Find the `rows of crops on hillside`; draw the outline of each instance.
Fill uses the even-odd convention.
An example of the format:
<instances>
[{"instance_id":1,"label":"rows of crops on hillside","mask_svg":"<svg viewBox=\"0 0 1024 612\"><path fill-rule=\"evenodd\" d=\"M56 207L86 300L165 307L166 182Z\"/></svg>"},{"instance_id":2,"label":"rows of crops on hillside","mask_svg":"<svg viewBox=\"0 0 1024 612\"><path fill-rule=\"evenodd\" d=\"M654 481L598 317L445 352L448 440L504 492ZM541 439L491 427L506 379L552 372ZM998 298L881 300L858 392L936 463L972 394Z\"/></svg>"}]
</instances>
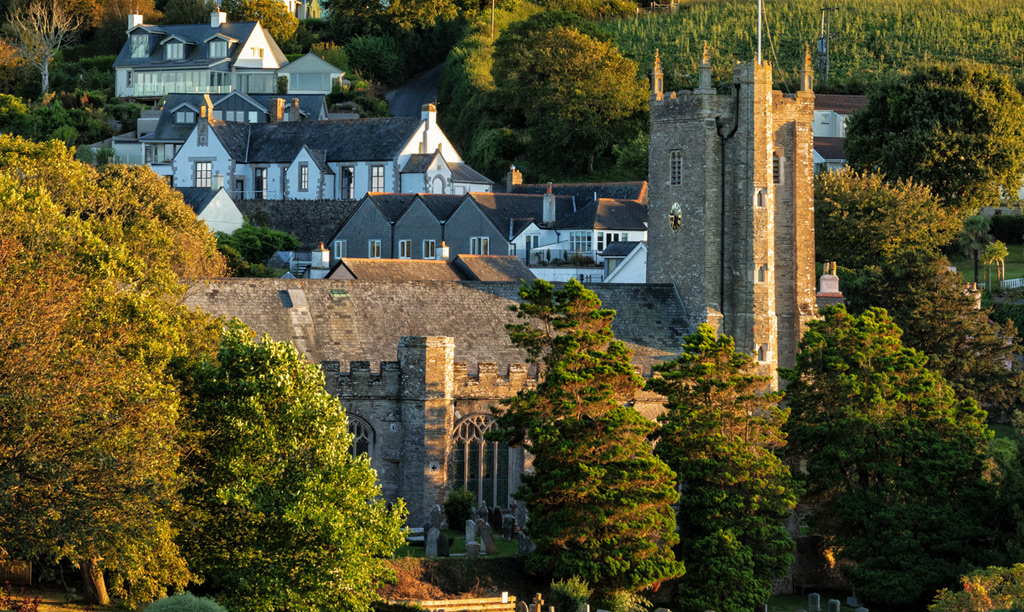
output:
<instances>
[{"instance_id":1,"label":"rows of crops on hillside","mask_svg":"<svg viewBox=\"0 0 1024 612\"><path fill-rule=\"evenodd\" d=\"M813 45L818 36L821 8L826 4L839 8L831 18L832 32L839 34L832 44L829 90L857 94L882 73L901 70L923 62L952 62L965 59L991 64L1007 71L1017 82L1024 82L1024 3L995 0L840 0L822 4L820 0L765 0L767 34L763 46L764 57L783 70L776 71L777 86L793 88L805 43ZM685 4L672 14L639 14L636 18L608 21L602 24L625 55L635 60L645 72L653 61L655 49L660 49L669 90L695 87L697 65L703 40L709 42L718 80L728 80L733 60L750 61L756 49L756 3L752 0L717 0ZM819 80L819 91L826 89Z\"/></svg>"}]
</instances>

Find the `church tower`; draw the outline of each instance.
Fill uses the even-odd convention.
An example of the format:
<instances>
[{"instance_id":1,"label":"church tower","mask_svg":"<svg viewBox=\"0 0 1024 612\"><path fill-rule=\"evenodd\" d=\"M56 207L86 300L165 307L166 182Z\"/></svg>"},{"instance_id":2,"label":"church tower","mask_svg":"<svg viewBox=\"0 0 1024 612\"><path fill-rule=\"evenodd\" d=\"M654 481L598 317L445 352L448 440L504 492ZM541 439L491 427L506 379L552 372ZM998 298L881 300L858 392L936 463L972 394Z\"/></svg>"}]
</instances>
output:
<instances>
[{"instance_id":1,"label":"church tower","mask_svg":"<svg viewBox=\"0 0 1024 612\"><path fill-rule=\"evenodd\" d=\"M694 325L704 322L735 339L737 349L755 356L763 372L777 382L777 368L794 366L797 344L807 321L816 316L815 291L813 200L813 121L814 99L809 51L805 52L799 92L786 95L772 88L772 67L766 62L736 63L731 87L721 94L712 84L710 53L705 42L696 90L664 94L660 55L656 54L650 103L648 283L674 283Z\"/></svg>"}]
</instances>

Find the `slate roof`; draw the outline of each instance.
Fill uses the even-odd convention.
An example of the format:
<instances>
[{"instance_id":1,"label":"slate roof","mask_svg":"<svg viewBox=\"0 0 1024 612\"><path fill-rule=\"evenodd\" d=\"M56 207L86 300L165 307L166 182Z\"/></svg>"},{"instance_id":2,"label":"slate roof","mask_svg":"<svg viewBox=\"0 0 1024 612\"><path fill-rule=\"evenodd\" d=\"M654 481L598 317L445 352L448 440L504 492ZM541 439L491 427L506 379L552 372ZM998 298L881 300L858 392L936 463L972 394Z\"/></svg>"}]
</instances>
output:
<instances>
[{"instance_id":1,"label":"slate roof","mask_svg":"<svg viewBox=\"0 0 1024 612\"><path fill-rule=\"evenodd\" d=\"M464 163L447 163L452 175L452 180L456 182L472 183L477 184L494 184L491 180L478 172L471 167Z\"/></svg>"},{"instance_id":2,"label":"slate roof","mask_svg":"<svg viewBox=\"0 0 1024 612\"><path fill-rule=\"evenodd\" d=\"M617 242L613 242L608 246L599 254L604 257L626 257L642 243L638 241L621 241Z\"/></svg>"},{"instance_id":3,"label":"slate roof","mask_svg":"<svg viewBox=\"0 0 1024 612\"><path fill-rule=\"evenodd\" d=\"M384 217L391 223L395 223L413 200L417 194L371 193L365 197L373 202Z\"/></svg>"},{"instance_id":4,"label":"slate roof","mask_svg":"<svg viewBox=\"0 0 1024 612\"><path fill-rule=\"evenodd\" d=\"M152 132L140 138L139 141L174 142L184 142L195 127L195 124L180 125L175 123L172 110L179 107L183 104L188 104L196 110L198 120L199 110L205 102L206 94L168 94L163 107L165 111L161 113L158 123Z\"/></svg>"},{"instance_id":5,"label":"slate roof","mask_svg":"<svg viewBox=\"0 0 1024 612\"><path fill-rule=\"evenodd\" d=\"M602 198L597 202L588 204L567 217L558 220L553 227L557 229L607 229L645 231L648 214L648 208L646 204L631 200L615 200Z\"/></svg>"},{"instance_id":6,"label":"slate roof","mask_svg":"<svg viewBox=\"0 0 1024 612\"><path fill-rule=\"evenodd\" d=\"M133 29L131 34L143 30L151 35L150 53L144 58L131 58L131 38L124 44L114 63L114 67L133 67L137 69L189 69L209 66L222 63L227 65L234 64L245 47L245 43L253 33L258 22L226 22L215 28L208 22L200 24L184 24L153 26L143 25ZM207 40L217 34L221 34L237 40L230 58L209 58ZM163 54L163 45L153 44L170 36L194 43L187 47L188 53L182 60L165 60ZM269 33L265 33L271 53L279 65L284 66L289 62Z\"/></svg>"},{"instance_id":7,"label":"slate roof","mask_svg":"<svg viewBox=\"0 0 1024 612\"><path fill-rule=\"evenodd\" d=\"M289 200L236 200L236 205L243 215L257 225L267 226L296 235L301 243L300 249L311 249L322 243L327 245L334 236L337 229L349 218L356 208L356 202L349 200L319 200L298 202Z\"/></svg>"},{"instance_id":8,"label":"slate roof","mask_svg":"<svg viewBox=\"0 0 1024 612\"><path fill-rule=\"evenodd\" d=\"M849 115L856 111L865 109L869 101L867 96L862 95L815 94L815 111L827 110L831 110L839 114L845 115Z\"/></svg>"},{"instance_id":9,"label":"slate roof","mask_svg":"<svg viewBox=\"0 0 1024 612\"><path fill-rule=\"evenodd\" d=\"M518 282L522 281L531 282L535 279L534 275L520 258L516 256L482 255L471 255L461 254L452 262L463 280L490 282Z\"/></svg>"},{"instance_id":10,"label":"slate roof","mask_svg":"<svg viewBox=\"0 0 1024 612\"><path fill-rule=\"evenodd\" d=\"M518 223L524 229L529 222L535 220L539 223L543 216L543 196L520 194L486 193L470 193L469 196L477 203L478 207L491 221L503 235L516 228L513 222L521 222L525 220L526 224ZM560 219L574 213L574 203L571 197L561 196L556 196L555 203L556 211L555 220Z\"/></svg>"},{"instance_id":11,"label":"slate roof","mask_svg":"<svg viewBox=\"0 0 1024 612\"><path fill-rule=\"evenodd\" d=\"M355 279L362 280L385 281L457 281L462 279L452 268L446 260L387 259L344 258L339 263L339 267L344 267ZM335 278L334 269L328 278Z\"/></svg>"},{"instance_id":12,"label":"slate roof","mask_svg":"<svg viewBox=\"0 0 1024 612\"><path fill-rule=\"evenodd\" d=\"M466 362L471 373L479 362L497 362L500 367L525 362L525 353L510 344L505 324L517 320L507 307L518 302L519 282L495 283L430 281L300 280L235 278L206 280L194 283L186 295L185 304L214 315L239 318L260 334L266 333L278 341L290 341L314 363L340 360L342 370L347 370L350 361L369 361L376 371L380 361L395 361L397 342L406 335L454 337L456 361ZM613 326L616 337L635 350L633 361L649 373L651 365L678 354L681 339L691 331L682 303L672 285L591 284L604 306L618 311ZM299 307L283 307L281 292Z\"/></svg>"},{"instance_id":13,"label":"slate roof","mask_svg":"<svg viewBox=\"0 0 1024 612\"><path fill-rule=\"evenodd\" d=\"M346 120L245 124L212 121L211 125L217 136L228 149L235 161L242 163L287 163L292 161L303 145L325 151L327 162L361 161L389 161L395 158L401 149L413 136L422 122L419 118L394 117Z\"/></svg>"},{"instance_id":14,"label":"slate roof","mask_svg":"<svg viewBox=\"0 0 1024 612\"><path fill-rule=\"evenodd\" d=\"M427 194L417 194L431 213L440 221L446 221L464 199L465 195Z\"/></svg>"},{"instance_id":15,"label":"slate roof","mask_svg":"<svg viewBox=\"0 0 1024 612\"><path fill-rule=\"evenodd\" d=\"M316 165L322 174L329 175L334 175L335 173L326 162L324 152L316 149L312 149L305 145L303 145L303 149L307 152L311 159Z\"/></svg>"},{"instance_id":16,"label":"slate roof","mask_svg":"<svg viewBox=\"0 0 1024 612\"><path fill-rule=\"evenodd\" d=\"M598 198L624 199L647 202L648 189L646 180L629 182L583 183L552 183L552 192L556 195L561 196L576 197L577 206L581 207L595 200L595 191ZM512 193L529 194L542 194L547 192L548 184L522 184L513 187Z\"/></svg>"},{"instance_id":17,"label":"slate roof","mask_svg":"<svg viewBox=\"0 0 1024 612\"><path fill-rule=\"evenodd\" d=\"M320 119L322 112L326 113L326 96L319 94L245 94L249 97L261 105L268 109L272 108L274 98L283 98L288 105L294 97L299 100L299 108L301 113L312 119ZM219 100L231 94L226 94L215 99L215 106Z\"/></svg>"},{"instance_id":18,"label":"slate roof","mask_svg":"<svg viewBox=\"0 0 1024 612\"><path fill-rule=\"evenodd\" d=\"M215 190L210 188L182 187L177 189L182 193L185 203L189 205L197 215L201 214L214 198L220 190Z\"/></svg>"},{"instance_id":19,"label":"slate roof","mask_svg":"<svg viewBox=\"0 0 1024 612\"><path fill-rule=\"evenodd\" d=\"M436 153L431 154L412 154L401 171L401 173L423 173L428 169L436 155Z\"/></svg>"},{"instance_id":20,"label":"slate roof","mask_svg":"<svg viewBox=\"0 0 1024 612\"><path fill-rule=\"evenodd\" d=\"M824 160L845 160L845 139L836 137L815 137L813 140L813 148Z\"/></svg>"}]
</instances>

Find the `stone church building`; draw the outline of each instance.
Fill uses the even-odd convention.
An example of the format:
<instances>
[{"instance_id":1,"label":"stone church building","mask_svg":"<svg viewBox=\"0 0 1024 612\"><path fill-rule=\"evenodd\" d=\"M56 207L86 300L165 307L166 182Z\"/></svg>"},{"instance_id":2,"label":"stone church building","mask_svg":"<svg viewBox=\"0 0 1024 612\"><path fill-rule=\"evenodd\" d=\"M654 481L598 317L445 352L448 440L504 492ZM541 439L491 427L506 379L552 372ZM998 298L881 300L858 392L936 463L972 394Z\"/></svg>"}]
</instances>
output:
<instances>
[{"instance_id":1,"label":"stone church building","mask_svg":"<svg viewBox=\"0 0 1024 612\"><path fill-rule=\"evenodd\" d=\"M732 89L720 94L711 85L711 67L705 51L697 91L665 94L659 61L652 72L648 284L591 286L605 306L617 311L612 331L634 351L634 366L647 377L655 364L677 355L683 337L703 321L736 338L738 347L756 355L766 374L792 363L802 327L815 314L812 158L813 97L809 64L804 67L800 92L788 96L773 90L769 64L736 64ZM402 262L396 260L390 280L212 279L193 285L185 303L215 315L240 318L257 332L281 341L290 341L314 363L322 364L328 390L345 404L355 438L353 453L368 452L387 499L404 498L410 510L410 525L422 525L432 506L442 502L451 489L468 488L490 507L509 508L521 474L530 466L522 451L484 440L483 434L495 423L490 408L536 382L522 352L510 344L504 324L516 321L509 307L517 302L519 282L420 281L403 278ZM634 402L639 411L652 419L661 408L662 397L644 393Z\"/></svg>"}]
</instances>

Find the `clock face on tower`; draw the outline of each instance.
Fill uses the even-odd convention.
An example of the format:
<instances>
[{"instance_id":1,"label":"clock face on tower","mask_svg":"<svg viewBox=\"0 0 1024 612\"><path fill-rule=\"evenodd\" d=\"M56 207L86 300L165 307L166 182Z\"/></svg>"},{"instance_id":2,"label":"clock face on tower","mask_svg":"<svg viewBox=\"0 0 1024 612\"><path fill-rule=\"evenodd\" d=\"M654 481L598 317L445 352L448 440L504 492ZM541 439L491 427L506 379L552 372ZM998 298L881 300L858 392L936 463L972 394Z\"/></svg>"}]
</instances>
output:
<instances>
[{"instance_id":1,"label":"clock face on tower","mask_svg":"<svg viewBox=\"0 0 1024 612\"><path fill-rule=\"evenodd\" d=\"M678 202L672 204L668 217L670 226L673 231L679 230L682 221L681 208Z\"/></svg>"}]
</instances>

